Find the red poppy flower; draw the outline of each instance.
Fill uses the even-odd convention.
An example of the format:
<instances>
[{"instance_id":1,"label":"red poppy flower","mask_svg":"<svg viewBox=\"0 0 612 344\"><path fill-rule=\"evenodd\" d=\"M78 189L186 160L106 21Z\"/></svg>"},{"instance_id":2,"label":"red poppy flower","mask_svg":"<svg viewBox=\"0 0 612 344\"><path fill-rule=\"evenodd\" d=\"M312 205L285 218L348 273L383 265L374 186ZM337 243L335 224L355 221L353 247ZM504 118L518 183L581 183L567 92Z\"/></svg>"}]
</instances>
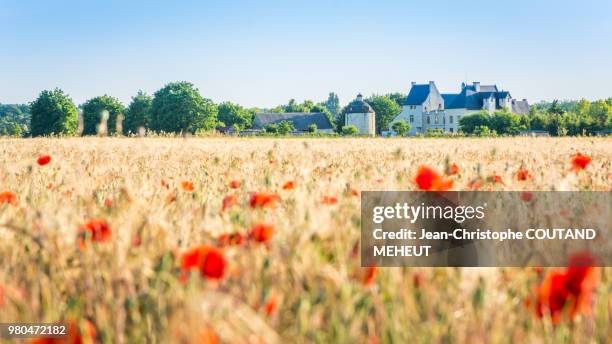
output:
<instances>
[{"instance_id":1,"label":"red poppy flower","mask_svg":"<svg viewBox=\"0 0 612 344\"><path fill-rule=\"evenodd\" d=\"M287 181L283 186L282 188L285 190L290 190L294 189L296 185L294 181Z\"/></svg>"},{"instance_id":2,"label":"red poppy flower","mask_svg":"<svg viewBox=\"0 0 612 344\"><path fill-rule=\"evenodd\" d=\"M221 212L224 212L231 207L237 204L237 196L234 194L224 197L222 204L222 208Z\"/></svg>"},{"instance_id":3,"label":"red poppy flower","mask_svg":"<svg viewBox=\"0 0 612 344\"><path fill-rule=\"evenodd\" d=\"M193 343L202 344L219 344L220 342L219 338L215 332L210 328L205 328L198 336L197 340Z\"/></svg>"},{"instance_id":4,"label":"red poppy flower","mask_svg":"<svg viewBox=\"0 0 612 344\"><path fill-rule=\"evenodd\" d=\"M161 186L167 189L169 188L169 185L167 181L163 179L161 179Z\"/></svg>"},{"instance_id":5,"label":"red poppy flower","mask_svg":"<svg viewBox=\"0 0 612 344\"><path fill-rule=\"evenodd\" d=\"M460 169L456 163L454 163L449 166L448 166L447 170L447 174L450 175L455 175L459 174L460 170Z\"/></svg>"},{"instance_id":6,"label":"red poppy flower","mask_svg":"<svg viewBox=\"0 0 612 344\"><path fill-rule=\"evenodd\" d=\"M241 245L245 242L245 238L242 234L238 232L233 232L235 233L229 233L231 234L225 233L221 234L217 239L219 245L222 246L230 246L237 245L237 246Z\"/></svg>"},{"instance_id":7,"label":"red poppy flower","mask_svg":"<svg viewBox=\"0 0 612 344\"><path fill-rule=\"evenodd\" d=\"M423 282L423 276L421 273L417 272L413 272L412 277L412 281L415 288L418 289L422 286Z\"/></svg>"},{"instance_id":8,"label":"red poppy flower","mask_svg":"<svg viewBox=\"0 0 612 344\"><path fill-rule=\"evenodd\" d=\"M573 157L572 162L572 167L575 172L577 172L584 169L589 165L592 160L591 156L584 155L579 152Z\"/></svg>"},{"instance_id":9,"label":"red poppy flower","mask_svg":"<svg viewBox=\"0 0 612 344\"><path fill-rule=\"evenodd\" d=\"M79 246L84 247L85 245L85 239L88 239L93 242L105 242L111 239L112 231L110 227L106 221L101 219L89 219L80 229L78 243L79 241Z\"/></svg>"},{"instance_id":10,"label":"red poppy flower","mask_svg":"<svg viewBox=\"0 0 612 344\"><path fill-rule=\"evenodd\" d=\"M43 166L49 164L51 160L51 156L47 155L41 155L37 160L38 165Z\"/></svg>"},{"instance_id":11,"label":"red poppy flower","mask_svg":"<svg viewBox=\"0 0 612 344\"><path fill-rule=\"evenodd\" d=\"M420 166L415 177L414 182L418 185L419 189L426 191L446 191L453 187L453 181L449 179L444 179L434 170L429 167L425 166Z\"/></svg>"},{"instance_id":12,"label":"red poppy flower","mask_svg":"<svg viewBox=\"0 0 612 344\"><path fill-rule=\"evenodd\" d=\"M3 191L5 192L0 192L0 204L6 203L7 204L16 205L17 203L17 198L15 194L13 192L9 191Z\"/></svg>"},{"instance_id":13,"label":"red poppy flower","mask_svg":"<svg viewBox=\"0 0 612 344\"><path fill-rule=\"evenodd\" d=\"M337 204L338 200L337 197L331 196L324 196L322 199L322 204L328 205L332 205Z\"/></svg>"},{"instance_id":14,"label":"red poppy flower","mask_svg":"<svg viewBox=\"0 0 612 344\"><path fill-rule=\"evenodd\" d=\"M229 185L231 189L236 189L240 188L241 184L241 181L237 180L232 180Z\"/></svg>"},{"instance_id":15,"label":"red poppy flower","mask_svg":"<svg viewBox=\"0 0 612 344\"><path fill-rule=\"evenodd\" d=\"M277 298L273 295L271 295L268 299L265 305L264 309L267 316L273 316L276 311L278 307L278 302Z\"/></svg>"},{"instance_id":16,"label":"red poppy flower","mask_svg":"<svg viewBox=\"0 0 612 344\"><path fill-rule=\"evenodd\" d=\"M531 178L529 171L522 167L518 170L517 175L517 180L521 181L525 181Z\"/></svg>"},{"instance_id":17,"label":"red poppy flower","mask_svg":"<svg viewBox=\"0 0 612 344\"><path fill-rule=\"evenodd\" d=\"M112 199L106 198L104 202L105 207L110 208L112 208L113 204L113 203Z\"/></svg>"},{"instance_id":18,"label":"red poppy flower","mask_svg":"<svg viewBox=\"0 0 612 344\"><path fill-rule=\"evenodd\" d=\"M522 192L521 195L521 200L523 200L525 202L530 202L533 198L533 193L529 192Z\"/></svg>"},{"instance_id":19,"label":"red poppy flower","mask_svg":"<svg viewBox=\"0 0 612 344\"><path fill-rule=\"evenodd\" d=\"M176 194L172 192L166 198L166 204L169 205L174 202L176 201Z\"/></svg>"},{"instance_id":20,"label":"red poppy flower","mask_svg":"<svg viewBox=\"0 0 612 344\"><path fill-rule=\"evenodd\" d=\"M257 193L252 193L249 203L251 208L268 208L266 207L274 208L275 204L280 198L278 194L272 193L261 192Z\"/></svg>"},{"instance_id":21,"label":"red poppy flower","mask_svg":"<svg viewBox=\"0 0 612 344\"><path fill-rule=\"evenodd\" d=\"M360 195L359 191L355 189L351 189L351 194L356 197L358 197Z\"/></svg>"},{"instance_id":22,"label":"red poppy flower","mask_svg":"<svg viewBox=\"0 0 612 344\"><path fill-rule=\"evenodd\" d=\"M29 343L38 344L70 344L93 343L99 343L96 339L97 331L94 324L87 320L80 321L80 323L74 320L68 320L67 322L66 337L58 338L35 338Z\"/></svg>"},{"instance_id":23,"label":"red poppy flower","mask_svg":"<svg viewBox=\"0 0 612 344\"><path fill-rule=\"evenodd\" d=\"M4 302L4 300L5 294L3 286L0 283L0 307L1 309L4 305L5 300Z\"/></svg>"},{"instance_id":24,"label":"red poppy flower","mask_svg":"<svg viewBox=\"0 0 612 344\"><path fill-rule=\"evenodd\" d=\"M250 237L257 242L267 242L271 239L274 234L274 225L267 223L260 223L254 224L251 228L250 233Z\"/></svg>"},{"instance_id":25,"label":"red poppy flower","mask_svg":"<svg viewBox=\"0 0 612 344\"><path fill-rule=\"evenodd\" d=\"M553 271L547 276L537 290L536 315L539 317L549 314L554 324L558 323L560 319L565 306L569 306L569 316L572 317L579 313L589 314L591 310L593 293L596 288L599 281L599 269L593 266L596 265L596 259L589 252L580 252L570 257L567 269L564 271Z\"/></svg>"},{"instance_id":26,"label":"red poppy flower","mask_svg":"<svg viewBox=\"0 0 612 344\"><path fill-rule=\"evenodd\" d=\"M182 183L181 181L181 187L186 191L191 192L195 190L195 188L192 182L187 181L183 181Z\"/></svg>"},{"instance_id":27,"label":"red poppy flower","mask_svg":"<svg viewBox=\"0 0 612 344\"><path fill-rule=\"evenodd\" d=\"M490 177L491 182L493 182L495 184L499 184L504 185L504 183L502 177L498 175L494 175Z\"/></svg>"},{"instance_id":28,"label":"red poppy flower","mask_svg":"<svg viewBox=\"0 0 612 344\"><path fill-rule=\"evenodd\" d=\"M203 245L190 249L184 253L181 258L181 266L184 272L187 272L193 269L198 269L202 277L204 277L215 280L221 279L224 275L227 267L227 262L222 250L212 246Z\"/></svg>"},{"instance_id":29,"label":"red poppy flower","mask_svg":"<svg viewBox=\"0 0 612 344\"><path fill-rule=\"evenodd\" d=\"M473 180L468 181L467 186L470 190L480 190L482 186L482 184L481 180L477 179L473 179Z\"/></svg>"},{"instance_id":30,"label":"red poppy flower","mask_svg":"<svg viewBox=\"0 0 612 344\"><path fill-rule=\"evenodd\" d=\"M367 268L362 268L364 269L362 279L362 283L364 286L368 286L372 285L375 281L375 280L377 273L377 267L365 267Z\"/></svg>"}]
</instances>

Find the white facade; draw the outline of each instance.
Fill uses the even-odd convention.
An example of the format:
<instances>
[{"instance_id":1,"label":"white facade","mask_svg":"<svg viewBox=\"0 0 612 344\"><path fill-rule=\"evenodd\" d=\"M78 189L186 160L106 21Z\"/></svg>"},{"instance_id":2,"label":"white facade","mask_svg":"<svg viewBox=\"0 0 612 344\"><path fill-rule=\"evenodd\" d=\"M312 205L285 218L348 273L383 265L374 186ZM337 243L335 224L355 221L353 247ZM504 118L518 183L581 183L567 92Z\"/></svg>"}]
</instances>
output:
<instances>
[{"instance_id":1,"label":"white facade","mask_svg":"<svg viewBox=\"0 0 612 344\"><path fill-rule=\"evenodd\" d=\"M345 115L345 125L352 125L358 128L359 132L359 135L370 136L375 136L375 113L349 113Z\"/></svg>"}]
</instances>

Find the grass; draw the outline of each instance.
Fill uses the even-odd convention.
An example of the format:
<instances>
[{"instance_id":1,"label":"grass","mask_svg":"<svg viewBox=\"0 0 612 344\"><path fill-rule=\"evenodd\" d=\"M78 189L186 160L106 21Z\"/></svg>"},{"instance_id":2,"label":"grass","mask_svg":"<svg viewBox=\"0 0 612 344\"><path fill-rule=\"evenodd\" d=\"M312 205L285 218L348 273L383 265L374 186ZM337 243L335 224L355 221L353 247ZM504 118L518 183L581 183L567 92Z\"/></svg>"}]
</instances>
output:
<instances>
[{"instance_id":1,"label":"grass","mask_svg":"<svg viewBox=\"0 0 612 344\"><path fill-rule=\"evenodd\" d=\"M0 322L52 322L76 318L82 331L85 319L96 327L95 340L106 343L190 343L202 340L238 343L313 342L399 343L466 342L606 342L612 335L611 269L602 269L592 313L553 325L549 318L540 319L524 304L543 277L533 269L379 268L375 274L361 267L358 253L360 204L352 190L414 190L413 176L421 164L443 172L448 162L458 164L461 173L453 177L455 189L467 191L469 182L499 175L504 183L483 183L483 190L610 190L612 183L612 138L368 139L174 138L45 138L39 139L0 139L0 191L12 191L17 197L16 205L0 204ZM207 279L194 272L182 282L181 253L197 245L216 245L220 234L237 232L246 236L253 223L273 223L274 235L267 243L248 242L223 248L228 265L222 279ZM78 246L78 230L90 219L105 219L112 231L111 240ZM276 208L250 209L249 198L253 192L276 192L280 197ZM570 159L579 151L590 156L593 162L581 173L572 173ZM223 197L236 194L236 204L222 213ZM533 178L518 182L514 174L523 165ZM40 166L35 162L42 153L52 156L51 164ZM187 191L180 185L184 180L193 183L194 191ZM242 182L238 189L228 187L232 179ZM281 188L288 181L295 181L295 189ZM325 196L337 198L337 202L321 202Z\"/></svg>"}]
</instances>

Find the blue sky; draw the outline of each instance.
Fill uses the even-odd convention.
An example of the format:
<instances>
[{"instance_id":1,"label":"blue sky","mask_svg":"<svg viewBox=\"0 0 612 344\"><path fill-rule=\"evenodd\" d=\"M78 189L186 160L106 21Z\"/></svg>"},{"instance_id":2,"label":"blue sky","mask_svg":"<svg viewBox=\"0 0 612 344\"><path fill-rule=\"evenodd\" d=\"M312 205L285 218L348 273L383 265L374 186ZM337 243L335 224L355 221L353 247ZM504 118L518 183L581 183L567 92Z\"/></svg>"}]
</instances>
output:
<instances>
[{"instance_id":1,"label":"blue sky","mask_svg":"<svg viewBox=\"0 0 612 344\"><path fill-rule=\"evenodd\" d=\"M204 96L218 102L228 100L248 106L270 107L285 102L290 98L324 100L330 90L338 93L343 104L359 93L408 92L411 81L424 82L435 80L441 92L456 92L462 81L492 83L510 91L515 98L527 98L532 102L551 99L606 98L612 95L612 1L318 1L152 1L0 0L0 103L20 103L32 101L42 89L63 88L79 104L92 97L104 94L115 96L125 103L140 89L151 94L169 81L184 80L193 82Z\"/></svg>"}]
</instances>

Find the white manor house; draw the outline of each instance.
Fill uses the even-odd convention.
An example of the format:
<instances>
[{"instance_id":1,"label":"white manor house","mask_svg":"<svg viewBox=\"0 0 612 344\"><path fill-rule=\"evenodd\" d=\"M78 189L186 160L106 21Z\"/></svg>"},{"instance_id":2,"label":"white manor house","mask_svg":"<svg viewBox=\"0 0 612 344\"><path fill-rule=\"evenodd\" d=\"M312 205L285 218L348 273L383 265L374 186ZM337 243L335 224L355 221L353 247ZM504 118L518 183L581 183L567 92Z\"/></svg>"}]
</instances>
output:
<instances>
[{"instance_id":1,"label":"white manor house","mask_svg":"<svg viewBox=\"0 0 612 344\"><path fill-rule=\"evenodd\" d=\"M388 135L395 135L392 129L393 123L403 120L409 123L411 127L408 135L415 135L424 133L429 129L441 129L446 132L457 132L459 128L459 121L462 116L479 112L484 110L490 113L504 109L510 112L518 114L529 114L529 105L526 99L520 100L513 99L508 91L499 90L496 85L482 85L478 82L468 85L462 82L460 94L441 94L432 80L427 84L416 84L414 81L402 108L402 112L389 124L389 131L382 133Z\"/></svg>"}]
</instances>

